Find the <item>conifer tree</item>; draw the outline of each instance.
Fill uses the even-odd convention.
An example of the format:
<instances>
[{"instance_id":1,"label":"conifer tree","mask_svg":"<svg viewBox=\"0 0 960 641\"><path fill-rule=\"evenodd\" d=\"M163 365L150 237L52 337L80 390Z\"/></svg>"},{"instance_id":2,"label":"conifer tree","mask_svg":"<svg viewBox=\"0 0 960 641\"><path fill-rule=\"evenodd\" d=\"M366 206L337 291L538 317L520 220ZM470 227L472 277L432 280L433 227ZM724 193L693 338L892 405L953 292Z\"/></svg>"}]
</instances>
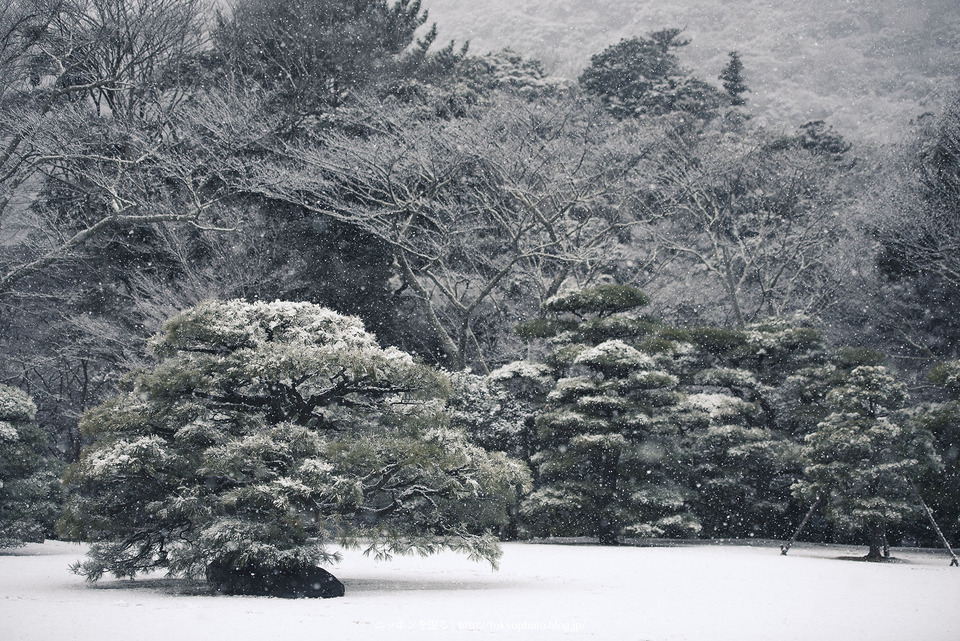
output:
<instances>
[{"instance_id":1,"label":"conifer tree","mask_svg":"<svg viewBox=\"0 0 960 641\"><path fill-rule=\"evenodd\" d=\"M822 155L838 162L843 160L847 152L852 148L852 144L848 142L828 124L822 120L814 120L806 123L799 128L797 140L801 147L816 155Z\"/></svg>"},{"instance_id":2,"label":"conifer tree","mask_svg":"<svg viewBox=\"0 0 960 641\"><path fill-rule=\"evenodd\" d=\"M0 384L0 548L18 546L28 542L41 542L52 533L53 525L59 511L60 491L57 460L47 452L47 443L44 434L34 422L36 407L28 395L16 388Z\"/></svg>"},{"instance_id":3,"label":"conifer tree","mask_svg":"<svg viewBox=\"0 0 960 641\"><path fill-rule=\"evenodd\" d=\"M269 576L309 576L318 563L333 559L330 543L362 546L378 556L415 551L426 554L448 547L495 563L500 551L489 529L501 525L515 486L528 483L522 466L470 444L462 432L450 427L444 401L449 384L444 375L394 348L381 348L358 320L306 303L248 303L234 301L204 303L169 320L149 344L157 365L128 377L121 394L84 415L80 427L91 443L64 476L73 490L59 528L64 536L94 542L87 560L74 569L94 581L105 572L127 577L159 567L179 576L204 576L226 592L281 593L290 586L271 584Z\"/></svg>"},{"instance_id":4,"label":"conifer tree","mask_svg":"<svg viewBox=\"0 0 960 641\"><path fill-rule=\"evenodd\" d=\"M554 363L562 373L537 420L539 450L531 459L537 470L539 486L521 507L530 529L538 535L595 535L603 545L616 543L620 536L687 536L697 533L701 527L688 508L689 490L675 480L679 441L676 426L663 418L667 408L677 404L681 397L676 390L679 380L673 372L673 350L682 348L667 341L652 344L641 350L631 344L651 328L651 323L625 313L647 304L647 297L633 287L606 285L559 295L545 302L546 311L585 319L581 322L559 320L552 326L536 322L520 330L530 332L555 331L559 326L571 329L555 335Z\"/></svg>"},{"instance_id":5,"label":"conifer tree","mask_svg":"<svg viewBox=\"0 0 960 641\"><path fill-rule=\"evenodd\" d=\"M790 489L801 473L798 433L792 417L801 405L785 397L780 388L799 370L812 367L823 359L823 335L801 317L774 319L735 330L712 327L676 328L635 312L647 300L631 287L604 286L557 295L544 308L556 316L523 324L517 331L527 338L549 338L554 348L547 361L555 367L558 379L537 419L538 437L533 458L537 487L521 510L535 535L594 535L611 542L620 536L782 536L793 525L797 508Z\"/></svg>"},{"instance_id":6,"label":"conifer tree","mask_svg":"<svg viewBox=\"0 0 960 641\"><path fill-rule=\"evenodd\" d=\"M800 473L799 436L793 424L793 412L803 405L785 400L783 386L799 370L819 363L823 356L823 335L803 317L793 316L751 324L741 330L701 327L688 329L689 340L697 347L681 389L687 394L670 417L684 431L684 476L687 485L697 490L692 507L702 523L704 535L717 537L783 536L793 524L795 508L790 489Z\"/></svg>"},{"instance_id":7,"label":"conifer tree","mask_svg":"<svg viewBox=\"0 0 960 641\"><path fill-rule=\"evenodd\" d=\"M414 34L427 21L427 12L422 10L420 0L295 0L237 0L229 13L222 15L214 35L217 51L227 69L241 78L251 79L278 93L279 97L289 102L287 109L309 111L323 105L336 105L349 92L368 83L388 81L400 70L401 57L408 48L416 42L412 55L422 57L437 35L435 27L419 42Z\"/></svg>"},{"instance_id":8,"label":"conifer tree","mask_svg":"<svg viewBox=\"0 0 960 641\"><path fill-rule=\"evenodd\" d=\"M907 399L906 386L894 378L884 366L861 365L853 369L842 383L833 387L826 395L826 402L831 412L804 441L803 454L805 460L804 477L794 487L795 494L810 503L820 500L827 518L844 529L867 532L869 546L868 560L880 560L887 528L915 514L918 508L913 486L925 472L939 468L941 463L933 448L931 436L900 413Z\"/></svg>"},{"instance_id":9,"label":"conifer tree","mask_svg":"<svg viewBox=\"0 0 960 641\"><path fill-rule=\"evenodd\" d=\"M765 390L749 370L716 368L701 372L694 378L704 391L690 393L672 414L672 420L683 430L684 478L688 486L697 490L691 502L692 508L702 523L704 537L742 537L779 535L789 527L790 486L796 477L799 449L796 443L770 420L771 416L763 410ZM754 400L745 400L738 393Z\"/></svg>"},{"instance_id":10,"label":"conifer tree","mask_svg":"<svg viewBox=\"0 0 960 641\"><path fill-rule=\"evenodd\" d=\"M719 76L731 105L737 107L745 105L747 101L743 94L750 91L746 84L742 74L743 70L743 64L739 52L732 50L729 54L729 61Z\"/></svg>"},{"instance_id":11,"label":"conifer tree","mask_svg":"<svg viewBox=\"0 0 960 641\"><path fill-rule=\"evenodd\" d=\"M943 469L928 473L920 485L923 496L934 512L948 539L955 541L960 534L960 359L939 363L931 370L928 379L941 390L945 398L940 402L927 403L921 406L917 419L921 428L929 431L933 436L937 451L943 463Z\"/></svg>"},{"instance_id":12,"label":"conifer tree","mask_svg":"<svg viewBox=\"0 0 960 641\"><path fill-rule=\"evenodd\" d=\"M552 368L545 364L526 361L516 361L505 365L486 375L477 375L465 370L450 375L453 391L449 402L454 425L463 427L471 441L489 451L503 452L533 468L532 457L535 452L535 416L543 406L547 394L555 384ZM515 540L521 536L518 507L530 488L518 482L515 486L516 500L508 505L508 521L500 532L500 539Z\"/></svg>"},{"instance_id":13,"label":"conifer tree","mask_svg":"<svg viewBox=\"0 0 960 641\"><path fill-rule=\"evenodd\" d=\"M622 119L646 115L662 115L670 113L682 113L696 118L709 119L721 104L720 92L710 85L690 75L679 63L675 50L687 45L690 41L679 39L683 29L671 28L652 33L647 37L624 39L592 57L590 65L579 78L580 85L589 93L599 97L608 111L617 118Z\"/></svg>"}]
</instances>

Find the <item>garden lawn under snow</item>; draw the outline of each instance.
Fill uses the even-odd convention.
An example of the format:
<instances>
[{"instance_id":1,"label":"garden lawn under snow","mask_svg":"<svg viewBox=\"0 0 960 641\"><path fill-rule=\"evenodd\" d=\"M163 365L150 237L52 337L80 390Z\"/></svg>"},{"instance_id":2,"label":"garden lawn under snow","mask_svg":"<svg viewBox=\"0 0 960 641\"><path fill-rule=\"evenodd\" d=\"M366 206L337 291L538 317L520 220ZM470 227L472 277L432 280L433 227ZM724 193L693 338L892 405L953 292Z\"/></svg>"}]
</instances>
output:
<instances>
[{"instance_id":1,"label":"garden lawn under snow","mask_svg":"<svg viewBox=\"0 0 960 641\"><path fill-rule=\"evenodd\" d=\"M0 639L45 641L129 639L148 641L232 640L465 639L609 639L663 641L831 641L958 641L960 630L960 568L949 567L946 555L895 550L898 563L870 564L837 558L865 553L865 549L799 545L783 558L774 547L691 545L672 547L605 547L507 543L499 572L454 554L377 562L351 550L333 571L346 585L345 598L320 600L209 596L200 583L155 577L119 581L107 578L92 586L67 571L68 564L82 557L85 547L58 541L0 553Z\"/></svg>"}]
</instances>

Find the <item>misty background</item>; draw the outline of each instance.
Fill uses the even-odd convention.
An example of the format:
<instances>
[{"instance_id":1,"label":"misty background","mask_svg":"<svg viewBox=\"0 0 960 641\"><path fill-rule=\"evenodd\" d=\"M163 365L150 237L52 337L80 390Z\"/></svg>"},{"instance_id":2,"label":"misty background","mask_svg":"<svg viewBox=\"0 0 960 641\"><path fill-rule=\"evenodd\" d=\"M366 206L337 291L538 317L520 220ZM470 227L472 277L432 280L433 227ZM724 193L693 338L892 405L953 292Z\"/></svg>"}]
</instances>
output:
<instances>
[{"instance_id":1,"label":"misty background","mask_svg":"<svg viewBox=\"0 0 960 641\"><path fill-rule=\"evenodd\" d=\"M548 72L574 80L590 62L590 56L621 40L669 27L685 28L683 36L691 41L680 57L700 78L715 79L726 62L727 51L736 50L742 55L751 92L746 110L763 124L791 129L810 120L826 120L844 134L875 142L900 134L912 119L939 110L946 94L956 89L960 68L960 3L950 0L823 0L771 2L763 0L687 0L675 2L632 0L479 0L429 0L423 4L440 27L440 40L469 41L471 53L479 54L508 47L543 62Z\"/></svg>"}]
</instances>

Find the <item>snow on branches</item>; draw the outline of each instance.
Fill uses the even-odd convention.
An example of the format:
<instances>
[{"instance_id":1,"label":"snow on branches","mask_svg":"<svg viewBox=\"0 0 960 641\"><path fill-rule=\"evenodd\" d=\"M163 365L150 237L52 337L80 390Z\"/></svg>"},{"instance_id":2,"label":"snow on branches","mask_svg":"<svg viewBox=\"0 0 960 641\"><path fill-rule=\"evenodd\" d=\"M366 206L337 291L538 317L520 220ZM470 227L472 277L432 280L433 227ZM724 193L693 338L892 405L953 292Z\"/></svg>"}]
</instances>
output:
<instances>
[{"instance_id":1,"label":"snow on branches","mask_svg":"<svg viewBox=\"0 0 960 641\"><path fill-rule=\"evenodd\" d=\"M212 568L249 568L256 576L305 571L332 557L328 544L364 545L376 555L456 549L495 564L499 550L489 530L502 522L516 483L525 484L525 470L502 455L488 454L451 425L445 403L450 385L445 375L396 349L380 347L358 320L308 303L210 301L171 318L149 343L157 365L129 376L121 394L85 414L80 426L92 441L65 476L74 490L61 523L63 535L96 541L87 560L74 569L94 581L106 572L125 577L162 566L175 575L200 576Z\"/></svg>"}]
</instances>

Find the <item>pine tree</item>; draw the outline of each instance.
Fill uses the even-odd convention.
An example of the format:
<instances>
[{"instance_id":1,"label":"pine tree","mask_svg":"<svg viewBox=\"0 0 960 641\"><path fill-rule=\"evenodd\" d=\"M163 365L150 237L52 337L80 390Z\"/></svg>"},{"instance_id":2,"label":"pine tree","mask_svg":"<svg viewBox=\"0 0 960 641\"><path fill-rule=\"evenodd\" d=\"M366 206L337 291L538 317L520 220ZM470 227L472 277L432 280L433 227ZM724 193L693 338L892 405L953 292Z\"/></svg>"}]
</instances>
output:
<instances>
[{"instance_id":1,"label":"pine tree","mask_svg":"<svg viewBox=\"0 0 960 641\"><path fill-rule=\"evenodd\" d=\"M214 37L218 56L229 71L241 78L250 79L277 93L280 98L289 102L286 108L292 110L310 110L319 106L339 103L347 93L369 83L389 81L401 68L401 59L412 45L412 56L422 58L436 36L433 28L424 39L417 41L415 33L427 21L427 13L421 9L420 0L400 0L390 3L386 0L238 0L229 15L221 15Z\"/></svg>"},{"instance_id":2,"label":"pine tree","mask_svg":"<svg viewBox=\"0 0 960 641\"><path fill-rule=\"evenodd\" d=\"M537 418L538 451L531 459L537 470L538 487L522 505L522 514L534 535L596 536L602 544L614 544L622 536L687 536L698 533L700 525L687 507L691 492L676 481L675 462L679 460L677 427L663 418L667 408L679 403L678 378L672 372L674 351L683 349L667 340L654 342L637 349L654 325L628 312L647 304L646 295L631 287L608 285L558 295L544 303L545 311L582 318L583 322L557 320L552 328L568 327L554 337L556 347L551 359L563 374L547 397L545 409ZM526 332L550 332L550 324L540 322L521 329Z\"/></svg>"},{"instance_id":3,"label":"pine tree","mask_svg":"<svg viewBox=\"0 0 960 641\"><path fill-rule=\"evenodd\" d=\"M801 317L774 319L735 330L714 327L676 328L634 312L647 300L636 290L615 285L570 292L550 300L544 308L556 316L523 324L518 332L529 339L549 337L554 349L546 361L554 365L559 379L537 419L538 437L533 458L537 488L521 509L534 535L592 535L610 542L621 536L783 536L795 521L797 507L790 488L800 475L799 443L792 416L798 405L782 398L781 387L796 372L822 361L824 336Z\"/></svg>"},{"instance_id":4,"label":"pine tree","mask_svg":"<svg viewBox=\"0 0 960 641\"><path fill-rule=\"evenodd\" d=\"M737 107L745 105L747 101L743 94L750 91L746 84L742 74L744 66L741 60L739 52L732 50L729 54L729 61L719 76L731 105Z\"/></svg>"},{"instance_id":5,"label":"pine tree","mask_svg":"<svg viewBox=\"0 0 960 641\"><path fill-rule=\"evenodd\" d=\"M579 82L586 92L599 97L608 111L617 118L622 119L646 115L662 115L670 113L680 113L707 120L714 115L721 102L720 93L711 85L690 76L689 72L682 68L674 51L690 43L678 38L683 30L674 28L651 33L648 38L638 37L624 40L591 57L591 65L580 75Z\"/></svg>"},{"instance_id":6,"label":"pine tree","mask_svg":"<svg viewBox=\"0 0 960 641\"><path fill-rule=\"evenodd\" d=\"M818 155L823 155L836 161L842 161L848 151L852 148L852 144L844 140L843 136L838 133L823 120L809 121L798 129L798 140L800 147Z\"/></svg>"},{"instance_id":7,"label":"pine tree","mask_svg":"<svg viewBox=\"0 0 960 641\"><path fill-rule=\"evenodd\" d=\"M500 549L488 530L502 523L515 486L528 483L521 465L470 444L462 432L452 428L444 405L449 383L444 375L394 348L381 348L358 320L306 303L208 302L172 318L149 344L157 365L129 376L120 395L83 415L80 428L91 443L64 476L73 491L59 526L69 538L95 541L87 560L74 569L94 581L105 572L127 577L159 567L179 576L203 576L227 592L286 594L297 589L269 577L311 576L319 562L333 559L330 543L361 545L378 556L415 551L425 554L449 547L495 563Z\"/></svg>"},{"instance_id":8,"label":"pine tree","mask_svg":"<svg viewBox=\"0 0 960 641\"><path fill-rule=\"evenodd\" d=\"M689 394L670 417L683 430L684 476L687 485L697 491L690 505L702 523L704 535L710 537L780 536L789 526L790 487L798 471L799 447L789 436L777 427L763 407L765 399L760 395L769 393L750 371L738 369L714 368L697 374L695 381L704 390Z\"/></svg>"},{"instance_id":9,"label":"pine tree","mask_svg":"<svg viewBox=\"0 0 960 641\"><path fill-rule=\"evenodd\" d=\"M783 400L783 385L799 370L820 362L823 357L823 335L803 317L787 317L751 324L740 330L703 327L688 329L690 340L699 350L690 355L695 359L683 379L686 397L670 418L684 429L684 476L687 485L697 490L692 506L702 523L704 534L715 537L782 536L792 527L796 509L790 490L800 473L798 432L793 428L793 412L801 405Z\"/></svg>"},{"instance_id":10,"label":"pine tree","mask_svg":"<svg viewBox=\"0 0 960 641\"><path fill-rule=\"evenodd\" d=\"M503 452L533 468L532 457L535 451L535 416L543 406L547 394L555 384L552 368L545 364L525 361L517 361L503 366L487 375L476 375L464 370L450 375L453 388L450 403L454 425L462 427L473 442L489 451ZM530 488L518 483L515 487L516 500L508 506L508 521L500 533L501 539L514 540L521 536L518 508L521 501Z\"/></svg>"},{"instance_id":11,"label":"pine tree","mask_svg":"<svg viewBox=\"0 0 960 641\"><path fill-rule=\"evenodd\" d=\"M931 435L917 426L901 411L907 399L906 386L894 378L884 366L861 365L850 371L843 382L833 387L826 395L826 403L831 412L804 441L803 454L805 460L804 477L794 487L795 494L810 503L820 500L827 518L834 523L849 530L866 531L869 543L868 559L880 561L887 528L915 514L918 506L912 485L926 472L939 468L941 463L933 448Z\"/></svg>"},{"instance_id":12,"label":"pine tree","mask_svg":"<svg viewBox=\"0 0 960 641\"><path fill-rule=\"evenodd\" d=\"M941 363L934 367L928 376L929 380L941 390L944 397L940 402L928 403L921 406L917 418L920 427L933 435L937 451L943 463L943 469L928 473L921 484L921 493L934 512L948 539L955 541L960 534L960 361L954 360Z\"/></svg>"},{"instance_id":13,"label":"pine tree","mask_svg":"<svg viewBox=\"0 0 960 641\"><path fill-rule=\"evenodd\" d=\"M36 407L28 395L16 388L0 384L0 548L20 546L28 542L41 542L51 534L60 506L59 466L55 458L48 453L45 435L34 422Z\"/></svg>"}]
</instances>

